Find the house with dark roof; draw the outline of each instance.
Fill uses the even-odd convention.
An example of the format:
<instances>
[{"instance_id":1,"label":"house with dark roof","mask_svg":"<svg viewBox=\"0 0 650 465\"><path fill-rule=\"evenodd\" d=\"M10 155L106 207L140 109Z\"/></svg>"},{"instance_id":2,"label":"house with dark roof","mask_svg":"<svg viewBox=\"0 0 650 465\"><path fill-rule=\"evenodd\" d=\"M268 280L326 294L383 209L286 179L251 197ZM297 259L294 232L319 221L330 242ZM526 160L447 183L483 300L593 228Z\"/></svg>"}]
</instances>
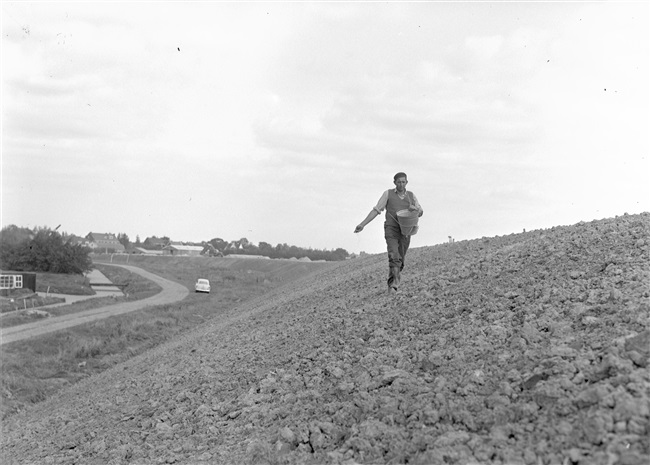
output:
<instances>
[{"instance_id":1,"label":"house with dark roof","mask_svg":"<svg viewBox=\"0 0 650 465\"><path fill-rule=\"evenodd\" d=\"M85 237L86 241L85 245L91 248L94 253L121 253L125 252L125 248L118 240L116 235L111 233L95 233L91 232Z\"/></svg>"},{"instance_id":2,"label":"house with dark roof","mask_svg":"<svg viewBox=\"0 0 650 465\"><path fill-rule=\"evenodd\" d=\"M142 244L142 248L148 249L150 250L154 249L161 250L167 245L169 241L164 238L158 238L154 236L152 237L147 237Z\"/></svg>"}]
</instances>

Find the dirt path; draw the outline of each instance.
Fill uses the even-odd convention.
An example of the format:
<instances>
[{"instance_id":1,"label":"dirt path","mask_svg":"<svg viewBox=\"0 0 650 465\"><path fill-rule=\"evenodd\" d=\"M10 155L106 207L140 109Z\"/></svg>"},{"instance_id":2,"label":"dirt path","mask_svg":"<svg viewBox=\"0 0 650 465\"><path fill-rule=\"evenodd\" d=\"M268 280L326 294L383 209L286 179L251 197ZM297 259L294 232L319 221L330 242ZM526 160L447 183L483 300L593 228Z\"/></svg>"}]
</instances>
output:
<instances>
[{"instance_id":1,"label":"dirt path","mask_svg":"<svg viewBox=\"0 0 650 465\"><path fill-rule=\"evenodd\" d=\"M163 290L159 293L146 299L107 306L90 310L80 313L65 315L23 325L0 329L0 345L2 345L32 337L56 331L116 315L130 312L148 307L172 303L184 299L189 293L188 289L182 285L166 279L137 267L126 265L110 265L121 267L138 274L158 284Z\"/></svg>"}]
</instances>

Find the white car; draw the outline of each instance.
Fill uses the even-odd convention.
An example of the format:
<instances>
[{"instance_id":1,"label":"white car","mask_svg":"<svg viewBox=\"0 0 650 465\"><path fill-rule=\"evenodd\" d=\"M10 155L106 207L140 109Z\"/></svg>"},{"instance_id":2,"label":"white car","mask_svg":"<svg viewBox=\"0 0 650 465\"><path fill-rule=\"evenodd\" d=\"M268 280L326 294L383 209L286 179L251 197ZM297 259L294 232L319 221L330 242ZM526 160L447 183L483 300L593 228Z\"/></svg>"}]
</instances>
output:
<instances>
[{"instance_id":1,"label":"white car","mask_svg":"<svg viewBox=\"0 0 650 465\"><path fill-rule=\"evenodd\" d=\"M210 293L211 288L210 283L208 279L198 279L195 285L195 292L201 292Z\"/></svg>"}]
</instances>

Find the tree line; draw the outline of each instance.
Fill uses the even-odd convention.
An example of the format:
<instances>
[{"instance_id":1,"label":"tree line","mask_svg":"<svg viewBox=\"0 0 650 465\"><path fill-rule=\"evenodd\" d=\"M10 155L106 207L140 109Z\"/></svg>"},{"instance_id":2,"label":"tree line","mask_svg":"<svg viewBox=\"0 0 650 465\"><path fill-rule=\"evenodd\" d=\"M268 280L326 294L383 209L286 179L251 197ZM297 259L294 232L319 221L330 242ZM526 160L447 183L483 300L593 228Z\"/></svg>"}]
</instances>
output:
<instances>
[{"instance_id":1,"label":"tree line","mask_svg":"<svg viewBox=\"0 0 650 465\"><path fill-rule=\"evenodd\" d=\"M338 248L334 250L325 250L299 247L285 243L274 246L266 242L260 242L256 245L245 238L235 241L227 242L220 238L214 238L207 242L213 247L224 255L235 254L239 254L259 256L264 256L272 258L282 258L286 259L293 258L308 258L313 261L319 260L332 261L338 261L347 259L350 255L344 248Z\"/></svg>"},{"instance_id":2,"label":"tree line","mask_svg":"<svg viewBox=\"0 0 650 465\"><path fill-rule=\"evenodd\" d=\"M306 257L313 261L321 260L330 261L338 261L348 259L350 255L347 250L340 248L332 250L304 248L284 243L275 246L262 241L257 245L250 241L245 237L238 240L228 241L217 237L208 241L198 242L183 242L182 245L192 245L205 247L203 253L207 255L214 255L225 256L233 254L238 254L288 259L293 258L301 259ZM128 250L132 245L152 250L159 249L173 242L166 236L161 237L151 236L141 242L138 235L135 244L131 244L127 235L120 232L117 237L120 242Z\"/></svg>"},{"instance_id":3,"label":"tree line","mask_svg":"<svg viewBox=\"0 0 650 465\"><path fill-rule=\"evenodd\" d=\"M32 229L10 225L0 230L0 266L3 270L24 271L32 271L81 274L92 268L91 249L81 244L76 236L58 232L58 228L40 227ZM285 243L274 246L266 242L261 242L257 245L244 238L233 241L226 241L221 238L214 238L209 241L197 243L184 243L184 245L196 245L204 247L203 254L211 256L223 256L238 254L288 259L293 258L299 259L306 258L312 261L338 261L347 259L351 256L345 249L325 250L298 247ZM127 233L118 233L117 238L128 252L134 247L161 248L163 244L172 242L166 236L159 238L154 236L141 242L138 235L135 244L131 243Z\"/></svg>"}]
</instances>

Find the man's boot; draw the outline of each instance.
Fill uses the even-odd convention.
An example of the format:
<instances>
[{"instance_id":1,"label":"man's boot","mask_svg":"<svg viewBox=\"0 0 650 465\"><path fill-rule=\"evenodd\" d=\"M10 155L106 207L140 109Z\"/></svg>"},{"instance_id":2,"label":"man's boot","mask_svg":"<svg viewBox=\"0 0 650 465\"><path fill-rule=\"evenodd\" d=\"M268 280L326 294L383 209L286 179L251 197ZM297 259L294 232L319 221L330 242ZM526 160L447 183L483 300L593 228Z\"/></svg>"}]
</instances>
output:
<instances>
[{"instance_id":1,"label":"man's boot","mask_svg":"<svg viewBox=\"0 0 650 465\"><path fill-rule=\"evenodd\" d=\"M393 279L392 282L391 286L396 290L398 287L400 283L400 268L398 267L391 267L391 275Z\"/></svg>"},{"instance_id":2,"label":"man's boot","mask_svg":"<svg viewBox=\"0 0 650 465\"><path fill-rule=\"evenodd\" d=\"M396 292L397 284L395 281L396 278L394 274L394 268L389 266L389 270L387 282L387 289L389 294L393 294Z\"/></svg>"}]
</instances>

